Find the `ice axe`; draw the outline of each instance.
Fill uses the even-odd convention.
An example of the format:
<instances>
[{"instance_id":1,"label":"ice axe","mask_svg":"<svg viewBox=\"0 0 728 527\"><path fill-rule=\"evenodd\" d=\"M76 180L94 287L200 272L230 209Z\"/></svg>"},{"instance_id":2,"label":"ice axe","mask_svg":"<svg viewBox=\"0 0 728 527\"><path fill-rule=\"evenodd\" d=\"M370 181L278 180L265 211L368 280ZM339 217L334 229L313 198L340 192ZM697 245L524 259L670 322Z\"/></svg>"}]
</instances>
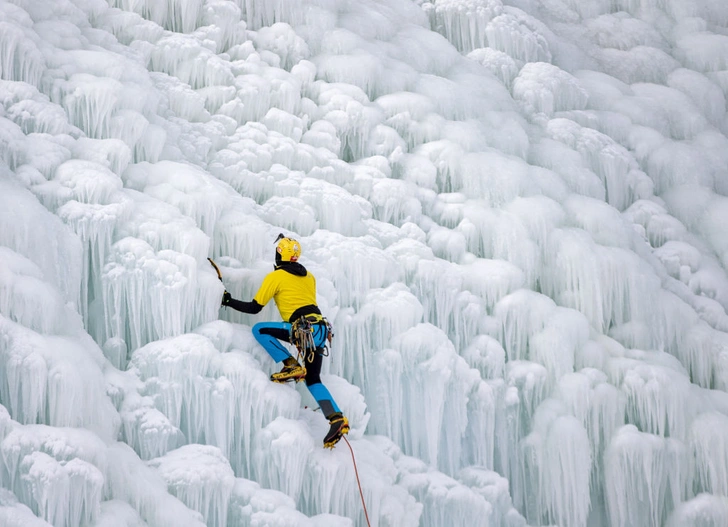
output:
<instances>
[{"instance_id":1,"label":"ice axe","mask_svg":"<svg viewBox=\"0 0 728 527\"><path fill-rule=\"evenodd\" d=\"M216 264L212 259L208 257L207 259L216 271L218 278L224 286L224 284L221 272L219 268ZM229 294L226 289L225 287L224 290L223 299L225 300L226 296L230 297L229 296Z\"/></svg>"},{"instance_id":2,"label":"ice axe","mask_svg":"<svg viewBox=\"0 0 728 527\"><path fill-rule=\"evenodd\" d=\"M220 281L223 282L221 272L219 268L216 264L212 259L208 257L207 259L213 267L215 270Z\"/></svg>"}]
</instances>

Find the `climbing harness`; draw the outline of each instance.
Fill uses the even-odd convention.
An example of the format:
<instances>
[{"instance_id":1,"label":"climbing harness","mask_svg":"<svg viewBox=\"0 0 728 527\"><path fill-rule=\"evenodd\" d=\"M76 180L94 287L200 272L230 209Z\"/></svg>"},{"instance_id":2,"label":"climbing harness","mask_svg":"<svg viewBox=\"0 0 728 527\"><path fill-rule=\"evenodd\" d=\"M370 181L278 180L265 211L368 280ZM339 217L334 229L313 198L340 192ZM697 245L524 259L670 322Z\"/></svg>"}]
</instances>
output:
<instances>
[{"instance_id":1,"label":"climbing harness","mask_svg":"<svg viewBox=\"0 0 728 527\"><path fill-rule=\"evenodd\" d=\"M328 356L333 337L333 328L326 318L319 314L309 314L301 317L291 323L289 339L292 344L297 348L298 352L299 361L312 363L315 358L315 354L318 349L314 340L314 330L316 325L325 324L327 333L326 342L321 353L324 357Z\"/></svg>"},{"instance_id":2,"label":"climbing harness","mask_svg":"<svg viewBox=\"0 0 728 527\"><path fill-rule=\"evenodd\" d=\"M353 450L346 436L342 436L346 442L350 450L352 457L357 483L364 512L367 525L370 527L370 523L366 506L361 485L355 458Z\"/></svg>"}]
</instances>

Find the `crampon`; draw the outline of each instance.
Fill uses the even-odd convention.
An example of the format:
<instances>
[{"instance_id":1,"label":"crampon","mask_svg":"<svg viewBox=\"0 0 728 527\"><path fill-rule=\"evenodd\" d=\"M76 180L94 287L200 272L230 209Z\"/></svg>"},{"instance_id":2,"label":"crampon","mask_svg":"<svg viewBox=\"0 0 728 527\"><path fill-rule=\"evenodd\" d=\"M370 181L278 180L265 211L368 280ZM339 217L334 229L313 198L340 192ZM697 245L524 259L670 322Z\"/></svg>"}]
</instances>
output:
<instances>
[{"instance_id":1,"label":"crampon","mask_svg":"<svg viewBox=\"0 0 728 527\"><path fill-rule=\"evenodd\" d=\"M338 412L330 416L329 421L330 425L330 429L324 439L324 448L333 449L343 436L348 433L350 429L348 419L340 413Z\"/></svg>"}]
</instances>

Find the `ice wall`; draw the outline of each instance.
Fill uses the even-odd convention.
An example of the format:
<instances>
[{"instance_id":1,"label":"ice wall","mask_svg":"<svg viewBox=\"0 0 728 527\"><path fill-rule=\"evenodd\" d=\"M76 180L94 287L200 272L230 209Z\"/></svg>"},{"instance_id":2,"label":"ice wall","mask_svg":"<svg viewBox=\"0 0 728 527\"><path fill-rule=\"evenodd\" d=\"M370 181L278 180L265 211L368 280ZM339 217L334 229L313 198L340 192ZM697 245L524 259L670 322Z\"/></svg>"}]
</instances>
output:
<instances>
[{"instance_id":1,"label":"ice wall","mask_svg":"<svg viewBox=\"0 0 728 527\"><path fill-rule=\"evenodd\" d=\"M321 450L326 423L303 387L271 385L272 362L249 334L250 324L278 317L271 306L255 317L218 309L223 288L249 300L272 263L272 240L281 230L302 239L305 266L317 276L319 303L337 333L322 376L353 425L350 437L370 514L375 525L723 525L727 487L728 242L725 237L728 148L725 6L716 0L511 2L492 0L304 1L0 0L0 521L15 525L364 525L348 449ZM225 284L219 283L206 257L221 263Z\"/></svg>"}]
</instances>

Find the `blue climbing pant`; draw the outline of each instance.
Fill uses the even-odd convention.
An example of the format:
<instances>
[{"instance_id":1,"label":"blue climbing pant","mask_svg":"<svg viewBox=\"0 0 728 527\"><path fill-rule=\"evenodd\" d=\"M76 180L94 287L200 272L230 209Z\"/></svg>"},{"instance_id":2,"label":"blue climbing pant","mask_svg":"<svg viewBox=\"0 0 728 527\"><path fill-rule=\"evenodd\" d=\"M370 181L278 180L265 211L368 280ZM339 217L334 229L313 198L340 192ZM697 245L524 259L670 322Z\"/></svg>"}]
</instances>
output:
<instances>
[{"instance_id":1,"label":"blue climbing pant","mask_svg":"<svg viewBox=\"0 0 728 527\"><path fill-rule=\"evenodd\" d=\"M305 382L310 393L318 403L323 413L327 418L332 414L341 411L329 391L322 383L320 379L320 374L323 358L323 352L328 333L326 324L319 323L312 326L314 344L316 348L312 361L305 363L306 371ZM292 357L284 343L290 343L290 336L291 324L287 322L262 322L254 325L252 329L253 336L276 362L280 362Z\"/></svg>"}]
</instances>

